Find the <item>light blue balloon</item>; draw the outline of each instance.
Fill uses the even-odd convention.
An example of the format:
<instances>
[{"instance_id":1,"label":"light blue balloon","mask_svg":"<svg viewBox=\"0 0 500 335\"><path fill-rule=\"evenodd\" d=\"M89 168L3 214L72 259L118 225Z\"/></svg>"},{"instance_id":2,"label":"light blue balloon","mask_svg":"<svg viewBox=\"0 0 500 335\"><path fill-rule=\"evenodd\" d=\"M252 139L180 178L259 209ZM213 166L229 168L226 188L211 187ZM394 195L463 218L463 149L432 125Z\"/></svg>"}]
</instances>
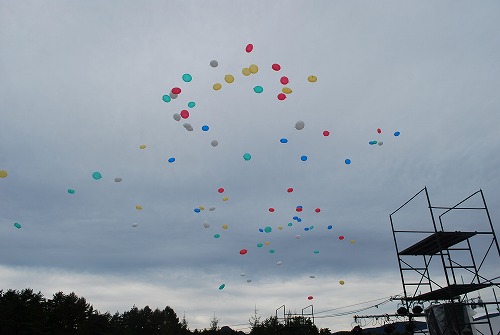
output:
<instances>
[{"instance_id":1,"label":"light blue balloon","mask_svg":"<svg viewBox=\"0 0 500 335\"><path fill-rule=\"evenodd\" d=\"M102 177L101 173L97 172L95 172L92 174L92 178L96 180L98 180L102 178Z\"/></svg>"},{"instance_id":2,"label":"light blue balloon","mask_svg":"<svg viewBox=\"0 0 500 335\"><path fill-rule=\"evenodd\" d=\"M254 92L259 94L263 92L263 88L260 86L255 86L253 90L254 90Z\"/></svg>"},{"instance_id":3,"label":"light blue balloon","mask_svg":"<svg viewBox=\"0 0 500 335\"><path fill-rule=\"evenodd\" d=\"M185 75L184 73L182 77L183 81L188 82L190 82L192 80L192 76L191 75L186 73Z\"/></svg>"},{"instance_id":4,"label":"light blue balloon","mask_svg":"<svg viewBox=\"0 0 500 335\"><path fill-rule=\"evenodd\" d=\"M171 97L168 95L163 95L162 98L163 101L168 103L169 102L171 101Z\"/></svg>"},{"instance_id":5,"label":"light blue balloon","mask_svg":"<svg viewBox=\"0 0 500 335\"><path fill-rule=\"evenodd\" d=\"M266 233L270 233L272 231L272 227L268 226L267 227L266 226L264 230Z\"/></svg>"},{"instance_id":6,"label":"light blue balloon","mask_svg":"<svg viewBox=\"0 0 500 335\"><path fill-rule=\"evenodd\" d=\"M264 245L262 243L258 243L257 246L259 248L260 248Z\"/></svg>"},{"instance_id":7,"label":"light blue balloon","mask_svg":"<svg viewBox=\"0 0 500 335\"><path fill-rule=\"evenodd\" d=\"M196 104L194 103L196 102L190 101L192 102L188 102L188 107L190 108L194 108Z\"/></svg>"},{"instance_id":8,"label":"light blue balloon","mask_svg":"<svg viewBox=\"0 0 500 335\"><path fill-rule=\"evenodd\" d=\"M249 153L245 153L243 156L244 160L249 161L251 159L251 155Z\"/></svg>"},{"instance_id":9,"label":"light blue balloon","mask_svg":"<svg viewBox=\"0 0 500 335\"><path fill-rule=\"evenodd\" d=\"M275 253L275 250L274 249L270 249L269 252L271 253Z\"/></svg>"},{"instance_id":10,"label":"light blue balloon","mask_svg":"<svg viewBox=\"0 0 500 335\"><path fill-rule=\"evenodd\" d=\"M288 223L288 226L291 226L289 227L293 226L293 223L289 222L291 223Z\"/></svg>"}]
</instances>

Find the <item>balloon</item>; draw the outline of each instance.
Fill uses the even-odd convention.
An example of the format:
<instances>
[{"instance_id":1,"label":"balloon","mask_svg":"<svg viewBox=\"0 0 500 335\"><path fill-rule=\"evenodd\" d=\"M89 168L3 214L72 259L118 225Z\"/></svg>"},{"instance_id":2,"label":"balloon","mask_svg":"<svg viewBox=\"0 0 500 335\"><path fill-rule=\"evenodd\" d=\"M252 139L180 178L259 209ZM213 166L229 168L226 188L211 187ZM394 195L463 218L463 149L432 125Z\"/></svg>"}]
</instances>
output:
<instances>
[{"instance_id":1,"label":"balloon","mask_svg":"<svg viewBox=\"0 0 500 335\"><path fill-rule=\"evenodd\" d=\"M283 87L282 90L283 93L287 94L291 94L292 92L292 90L291 89L287 87Z\"/></svg>"},{"instance_id":2,"label":"balloon","mask_svg":"<svg viewBox=\"0 0 500 335\"><path fill-rule=\"evenodd\" d=\"M116 182L121 182L122 180L122 178L120 177L118 177L113 180Z\"/></svg>"},{"instance_id":3,"label":"balloon","mask_svg":"<svg viewBox=\"0 0 500 335\"><path fill-rule=\"evenodd\" d=\"M309 75L311 76L308 76L307 80L312 83L312 82L316 82L317 81L317 77L313 75Z\"/></svg>"},{"instance_id":4,"label":"balloon","mask_svg":"<svg viewBox=\"0 0 500 335\"><path fill-rule=\"evenodd\" d=\"M328 229L330 230L334 227L332 225L328 225L327 228Z\"/></svg>"},{"instance_id":5,"label":"balloon","mask_svg":"<svg viewBox=\"0 0 500 335\"><path fill-rule=\"evenodd\" d=\"M314 226L310 226L310 228L309 226L310 230L314 229Z\"/></svg>"},{"instance_id":6,"label":"balloon","mask_svg":"<svg viewBox=\"0 0 500 335\"><path fill-rule=\"evenodd\" d=\"M274 249L270 249L269 252L270 253L275 253L275 250Z\"/></svg>"},{"instance_id":7,"label":"balloon","mask_svg":"<svg viewBox=\"0 0 500 335\"><path fill-rule=\"evenodd\" d=\"M394 137L395 135L396 137L400 135L400 133L401 132L397 131L394 133Z\"/></svg>"},{"instance_id":8,"label":"balloon","mask_svg":"<svg viewBox=\"0 0 500 335\"><path fill-rule=\"evenodd\" d=\"M306 124L302 121L297 121L295 125L295 129L300 130L304 129L305 125Z\"/></svg>"},{"instance_id":9,"label":"balloon","mask_svg":"<svg viewBox=\"0 0 500 335\"><path fill-rule=\"evenodd\" d=\"M318 250L314 250L314 254L319 254L319 251Z\"/></svg>"},{"instance_id":10,"label":"balloon","mask_svg":"<svg viewBox=\"0 0 500 335\"><path fill-rule=\"evenodd\" d=\"M301 157L302 162L303 161L307 161L308 157L304 155L302 156Z\"/></svg>"},{"instance_id":11,"label":"balloon","mask_svg":"<svg viewBox=\"0 0 500 335\"><path fill-rule=\"evenodd\" d=\"M214 238L217 238L215 239L220 238L220 234L214 234Z\"/></svg>"},{"instance_id":12,"label":"balloon","mask_svg":"<svg viewBox=\"0 0 500 335\"><path fill-rule=\"evenodd\" d=\"M339 240L344 240L345 237L341 235L340 237L339 235Z\"/></svg>"},{"instance_id":13,"label":"balloon","mask_svg":"<svg viewBox=\"0 0 500 335\"><path fill-rule=\"evenodd\" d=\"M215 60L211 60L210 62L210 66L214 68L218 66L218 62Z\"/></svg>"},{"instance_id":14,"label":"balloon","mask_svg":"<svg viewBox=\"0 0 500 335\"><path fill-rule=\"evenodd\" d=\"M382 130L379 128L377 128L377 133L381 134Z\"/></svg>"},{"instance_id":15,"label":"balloon","mask_svg":"<svg viewBox=\"0 0 500 335\"><path fill-rule=\"evenodd\" d=\"M92 174L92 178L96 180L98 180L102 178L102 177L101 173L97 172L95 172Z\"/></svg>"},{"instance_id":16,"label":"balloon","mask_svg":"<svg viewBox=\"0 0 500 335\"><path fill-rule=\"evenodd\" d=\"M288 84L289 82L289 81L288 77L284 76L280 78L280 83L284 85Z\"/></svg>"},{"instance_id":17,"label":"balloon","mask_svg":"<svg viewBox=\"0 0 500 335\"><path fill-rule=\"evenodd\" d=\"M183 74L182 78L184 82L190 82L192 80L192 76L191 75L186 73L187 74Z\"/></svg>"},{"instance_id":18,"label":"balloon","mask_svg":"<svg viewBox=\"0 0 500 335\"><path fill-rule=\"evenodd\" d=\"M191 124L189 123L184 123L183 126L186 130L191 131L193 131L193 128Z\"/></svg>"},{"instance_id":19,"label":"balloon","mask_svg":"<svg viewBox=\"0 0 500 335\"><path fill-rule=\"evenodd\" d=\"M256 86L253 88L254 92L259 94L263 92L263 90L262 86Z\"/></svg>"},{"instance_id":20,"label":"balloon","mask_svg":"<svg viewBox=\"0 0 500 335\"><path fill-rule=\"evenodd\" d=\"M251 73L252 74L256 74L258 71L258 66L255 64L251 64L249 67L249 69Z\"/></svg>"},{"instance_id":21,"label":"balloon","mask_svg":"<svg viewBox=\"0 0 500 335\"><path fill-rule=\"evenodd\" d=\"M308 296L308 300L312 300L313 298L313 296Z\"/></svg>"},{"instance_id":22,"label":"balloon","mask_svg":"<svg viewBox=\"0 0 500 335\"><path fill-rule=\"evenodd\" d=\"M173 117L175 121L180 121L181 119L181 115L179 113L175 113L174 115L173 113Z\"/></svg>"},{"instance_id":23,"label":"balloon","mask_svg":"<svg viewBox=\"0 0 500 335\"><path fill-rule=\"evenodd\" d=\"M288 226L291 226L289 227L293 226L293 223L289 222L291 223L288 223Z\"/></svg>"},{"instance_id":24,"label":"balloon","mask_svg":"<svg viewBox=\"0 0 500 335\"><path fill-rule=\"evenodd\" d=\"M234 76L230 75L231 74L227 74L226 76L225 74L224 80L228 83L233 83L234 81Z\"/></svg>"},{"instance_id":25,"label":"balloon","mask_svg":"<svg viewBox=\"0 0 500 335\"><path fill-rule=\"evenodd\" d=\"M226 196L222 198L222 201L227 201L229 198Z\"/></svg>"},{"instance_id":26,"label":"balloon","mask_svg":"<svg viewBox=\"0 0 500 335\"><path fill-rule=\"evenodd\" d=\"M246 52L249 53L253 50L253 44L248 44L245 49Z\"/></svg>"},{"instance_id":27,"label":"balloon","mask_svg":"<svg viewBox=\"0 0 500 335\"><path fill-rule=\"evenodd\" d=\"M340 285L344 285L346 283L342 280L339 281Z\"/></svg>"},{"instance_id":28,"label":"balloon","mask_svg":"<svg viewBox=\"0 0 500 335\"><path fill-rule=\"evenodd\" d=\"M265 243L265 245L270 245L270 242L267 241L263 243Z\"/></svg>"},{"instance_id":29,"label":"balloon","mask_svg":"<svg viewBox=\"0 0 500 335\"><path fill-rule=\"evenodd\" d=\"M195 207L194 212L199 213L201 210L198 208L196 208Z\"/></svg>"},{"instance_id":30,"label":"balloon","mask_svg":"<svg viewBox=\"0 0 500 335\"><path fill-rule=\"evenodd\" d=\"M173 157L172 157L168 159L168 162L171 163L175 162L175 158Z\"/></svg>"},{"instance_id":31,"label":"balloon","mask_svg":"<svg viewBox=\"0 0 500 335\"><path fill-rule=\"evenodd\" d=\"M301 206L297 206L296 209L297 212L301 212L303 209L303 207ZM298 218L297 219L298 221Z\"/></svg>"},{"instance_id":32,"label":"balloon","mask_svg":"<svg viewBox=\"0 0 500 335\"><path fill-rule=\"evenodd\" d=\"M14 226L18 229L22 228L20 227L22 226L18 223L14 223Z\"/></svg>"},{"instance_id":33,"label":"balloon","mask_svg":"<svg viewBox=\"0 0 500 335\"><path fill-rule=\"evenodd\" d=\"M241 273L240 276L245 276L245 273Z\"/></svg>"},{"instance_id":34,"label":"balloon","mask_svg":"<svg viewBox=\"0 0 500 335\"><path fill-rule=\"evenodd\" d=\"M354 240L350 240L351 245L352 244L356 243L356 241Z\"/></svg>"},{"instance_id":35,"label":"balloon","mask_svg":"<svg viewBox=\"0 0 500 335\"><path fill-rule=\"evenodd\" d=\"M383 142L381 141L377 143L379 146L383 145Z\"/></svg>"},{"instance_id":36,"label":"balloon","mask_svg":"<svg viewBox=\"0 0 500 335\"><path fill-rule=\"evenodd\" d=\"M272 208L267 209L270 211L268 212L272 212L271 213L276 211L274 210L276 209Z\"/></svg>"},{"instance_id":37,"label":"balloon","mask_svg":"<svg viewBox=\"0 0 500 335\"><path fill-rule=\"evenodd\" d=\"M298 219L298 216L295 216L291 219L296 220Z\"/></svg>"},{"instance_id":38,"label":"balloon","mask_svg":"<svg viewBox=\"0 0 500 335\"><path fill-rule=\"evenodd\" d=\"M222 227L223 229L227 230L228 229L228 225L227 224L223 224Z\"/></svg>"},{"instance_id":39,"label":"balloon","mask_svg":"<svg viewBox=\"0 0 500 335\"><path fill-rule=\"evenodd\" d=\"M70 194L75 194L75 190L73 189L69 189L66 191Z\"/></svg>"},{"instance_id":40,"label":"balloon","mask_svg":"<svg viewBox=\"0 0 500 335\"><path fill-rule=\"evenodd\" d=\"M224 188L219 188L218 191L218 193L223 193L225 191Z\"/></svg>"},{"instance_id":41,"label":"balloon","mask_svg":"<svg viewBox=\"0 0 500 335\"><path fill-rule=\"evenodd\" d=\"M195 102L191 101L192 102L188 102L188 107L191 108L195 107L196 103L195 105Z\"/></svg>"},{"instance_id":42,"label":"balloon","mask_svg":"<svg viewBox=\"0 0 500 335\"><path fill-rule=\"evenodd\" d=\"M280 141L282 143L286 143L289 141L285 138L281 138Z\"/></svg>"},{"instance_id":43,"label":"balloon","mask_svg":"<svg viewBox=\"0 0 500 335\"><path fill-rule=\"evenodd\" d=\"M243 68L242 70L242 74L246 76L249 76L251 73L249 68Z\"/></svg>"},{"instance_id":44,"label":"balloon","mask_svg":"<svg viewBox=\"0 0 500 335\"><path fill-rule=\"evenodd\" d=\"M171 97L168 95L163 95L162 98L163 101L168 103L169 102L171 101Z\"/></svg>"},{"instance_id":45,"label":"balloon","mask_svg":"<svg viewBox=\"0 0 500 335\"><path fill-rule=\"evenodd\" d=\"M278 226L278 229L281 230L283 229L283 226Z\"/></svg>"},{"instance_id":46,"label":"balloon","mask_svg":"<svg viewBox=\"0 0 500 335\"><path fill-rule=\"evenodd\" d=\"M298 218L297 221L298 222L300 223L301 221L302 223L302 219L300 218Z\"/></svg>"},{"instance_id":47,"label":"balloon","mask_svg":"<svg viewBox=\"0 0 500 335\"><path fill-rule=\"evenodd\" d=\"M326 130L324 131L323 132L323 136L327 137L328 136L330 135L330 132Z\"/></svg>"},{"instance_id":48,"label":"balloon","mask_svg":"<svg viewBox=\"0 0 500 335\"><path fill-rule=\"evenodd\" d=\"M243 255L247 254L248 250L246 249L242 249L238 252L242 255Z\"/></svg>"},{"instance_id":49,"label":"balloon","mask_svg":"<svg viewBox=\"0 0 500 335\"><path fill-rule=\"evenodd\" d=\"M289 187L291 188L288 188L287 191L288 193L292 193L293 192L293 188Z\"/></svg>"},{"instance_id":50,"label":"balloon","mask_svg":"<svg viewBox=\"0 0 500 335\"><path fill-rule=\"evenodd\" d=\"M280 266L278 265L282 265L282 261L277 261L277 265Z\"/></svg>"},{"instance_id":51,"label":"balloon","mask_svg":"<svg viewBox=\"0 0 500 335\"><path fill-rule=\"evenodd\" d=\"M137 205L134 207L138 210L142 210L143 209L141 205Z\"/></svg>"},{"instance_id":52,"label":"balloon","mask_svg":"<svg viewBox=\"0 0 500 335\"><path fill-rule=\"evenodd\" d=\"M257 246L259 248L260 248L264 245L262 243L258 243Z\"/></svg>"},{"instance_id":53,"label":"balloon","mask_svg":"<svg viewBox=\"0 0 500 335\"><path fill-rule=\"evenodd\" d=\"M351 164L351 160L349 159L345 159L345 164L347 164L347 165Z\"/></svg>"},{"instance_id":54,"label":"balloon","mask_svg":"<svg viewBox=\"0 0 500 335\"><path fill-rule=\"evenodd\" d=\"M250 283L252 280L251 279L247 279L247 283Z\"/></svg>"},{"instance_id":55,"label":"balloon","mask_svg":"<svg viewBox=\"0 0 500 335\"><path fill-rule=\"evenodd\" d=\"M171 99L176 99L178 96L178 94L175 94L171 92L170 91L169 95Z\"/></svg>"},{"instance_id":56,"label":"balloon","mask_svg":"<svg viewBox=\"0 0 500 335\"><path fill-rule=\"evenodd\" d=\"M209 130L209 126L205 125L204 126L203 125L201 129L203 130L201 131L208 131Z\"/></svg>"},{"instance_id":57,"label":"balloon","mask_svg":"<svg viewBox=\"0 0 500 335\"><path fill-rule=\"evenodd\" d=\"M199 206L199 209L203 211L204 210L205 210L204 206Z\"/></svg>"},{"instance_id":58,"label":"balloon","mask_svg":"<svg viewBox=\"0 0 500 335\"><path fill-rule=\"evenodd\" d=\"M177 95L181 93L181 89L178 87L174 87L173 89L172 87L171 93Z\"/></svg>"},{"instance_id":59,"label":"balloon","mask_svg":"<svg viewBox=\"0 0 500 335\"><path fill-rule=\"evenodd\" d=\"M221 284L219 287L219 290L223 290L225 288L225 284Z\"/></svg>"},{"instance_id":60,"label":"balloon","mask_svg":"<svg viewBox=\"0 0 500 335\"><path fill-rule=\"evenodd\" d=\"M5 170L0 170L0 178L6 178L8 176L8 172Z\"/></svg>"},{"instance_id":61,"label":"balloon","mask_svg":"<svg viewBox=\"0 0 500 335\"><path fill-rule=\"evenodd\" d=\"M146 147L147 146L143 144L142 146L141 144L139 148L141 149L145 149Z\"/></svg>"},{"instance_id":62,"label":"balloon","mask_svg":"<svg viewBox=\"0 0 500 335\"><path fill-rule=\"evenodd\" d=\"M211 207L210 206L209 211L213 211L217 208L214 207Z\"/></svg>"},{"instance_id":63,"label":"balloon","mask_svg":"<svg viewBox=\"0 0 500 335\"><path fill-rule=\"evenodd\" d=\"M132 223L131 225L132 227L136 227L140 224L136 223Z\"/></svg>"},{"instance_id":64,"label":"balloon","mask_svg":"<svg viewBox=\"0 0 500 335\"><path fill-rule=\"evenodd\" d=\"M261 233L265 231L261 228L259 228L259 232L261 232Z\"/></svg>"},{"instance_id":65,"label":"balloon","mask_svg":"<svg viewBox=\"0 0 500 335\"><path fill-rule=\"evenodd\" d=\"M283 93L281 93L277 95L278 100L282 101L286 99L286 95Z\"/></svg>"},{"instance_id":66,"label":"balloon","mask_svg":"<svg viewBox=\"0 0 500 335\"><path fill-rule=\"evenodd\" d=\"M320 208L316 208L315 211L316 213L320 213L321 209Z\"/></svg>"},{"instance_id":67,"label":"balloon","mask_svg":"<svg viewBox=\"0 0 500 335\"><path fill-rule=\"evenodd\" d=\"M210 226L210 225L206 220L203 224L204 228L209 228Z\"/></svg>"},{"instance_id":68,"label":"balloon","mask_svg":"<svg viewBox=\"0 0 500 335\"><path fill-rule=\"evenodd\" d=\"M251 155L249 153L245 153L243 156L243 157L245 161L249 161L251 159Z\"/></svg>"},{"instance_id":69,"label":"balloon","mask_svg":"<svg viewBox=\"0 0 500 335\"><path fill-rule=\"evenodd\" d=\"M272 68L274 71L278 71L282 68L281 67L279 64L275 63L273 65L272 63Z\"/></svg>"},{"instance_id":70,"label":"balloon","mask_svg":"<svg viewBox=\"0 0 500 335\"><path fill-rule=\"evenodd\" d=\"M213 89L217 91L221 89L222 87L223 86L219 83L215 83L213 86Z\"/></svg>"},{"instance_id":71,"label":"balloon","mask_svg":"<svg viewBox=\"0 0 500 335\"><path fill-rule=\"evenodd\" d=\"M218 146L218 141L216 140L212 140L211 143L212 146L214 147Z\"/></svg>"},{"instance_id":72,"label":"balloon","mask_svg":"<svg viewBox=\"0 0 500 335\"><path fill-rule=\"evenodd\" d=\"M302 237L300 235L296 235L296 239L300 239Z\"/></svg>"},{"instance_id":73,"label":"balloon","mask_svg":"<svg viewBox=\"0 0 500 335\"><path fill-rule=\"evenodd\" d=\"M312 278L315 278L315 275L311 275L308 277Z\"/></svg>"},{"instance_id":74,"label":"balloon","mask_svg":"<svg viewBox=\"0 0 500 335\"><path fill-rule=\"evenodd\" d=\"M308 231L311 229L309 227L305 227L304 230L304 231Z\"/></svg>"},{"instance_id":75,"label":"balloon","mask_svg":"<svg viewBox=\"0 0 500 335\"><path fill-rule=\"evenodd\" d=\"M180 112L180 116L185 119L189 118L189 112L187 110L183 110Z\"/></svg>"},{"instance_id":76,"label":"balloon","mask_svg":"<svg viewBox=\"0 0 500 335\"><path fill-rule=\"evenodd\" d=\"M268 233L272 232L272 227L268 226L267 227L266 226L264 230L267 234Z\"/></svg>"}]
</instances>

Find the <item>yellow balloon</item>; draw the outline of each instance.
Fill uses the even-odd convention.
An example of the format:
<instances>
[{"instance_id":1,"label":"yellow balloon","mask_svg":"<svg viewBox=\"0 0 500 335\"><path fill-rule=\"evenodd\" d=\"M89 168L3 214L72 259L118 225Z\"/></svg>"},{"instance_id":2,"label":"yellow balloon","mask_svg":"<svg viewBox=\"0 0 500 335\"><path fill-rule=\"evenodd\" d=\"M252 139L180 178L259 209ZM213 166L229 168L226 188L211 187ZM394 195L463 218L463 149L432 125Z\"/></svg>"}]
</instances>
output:
<instances>
[{"instance_id":1,"label":"yellow balloon","mask_svg":"<svg viewBox=\"0 0 500 335\"><path fill-rule=\"evenodd\" d=\"M0 170L0 178L6 178L8 176L8 172L5 170Z\"/></svg>"},{"instance_id":2,"label":"yellow balloon","mask_svg":"<svg viewBox=\"0 0 500 335\"><path fill-rule=\"evenodd\" d=\"M252 74L256 74L258 71L258 66L254 64L253 64L249 66L249 70Z\"/></svg>"},{"instance_id":3,"label":"yellow balloon","mask_svg":"<svg viewBox=\"0 0 500 335\"><path fill-rule=\"evenodd\" d=\"M136 205L136 209L138 210L142 210L142 206L140 205Z\"/></svg>"},{"instance_id":4,"label":"yellow balloon","mask_svg":"<svg viewBox=\"0 0 500 335\"><path fill-rule=\"evenodd\" d=\"M232 83L234 82L234 78L231 74L227 74L224 79L226 79L224 80L228 83Z\"/></svg>"},{"instance_id":5,"label":"yellow balloon","mask_svg":"<svg viewBox=\"0 0 500 335\"><path fill-rule=\"evenodd\" d=\"M311 75L307 77L308 81L312 83L312 82L316 82L317 81L317 77L313 75Z\"/></svg>"},{"instance_id":6,"label":"yellow balloon","mask_svg":"<svg viewBox=\"0 0 500 335\"><path fill-rule=\"evenodd\" d=\"M227 196L225 197L222 198L223 201L227 201L229 199Z\"/></svg>"},{"instance_id":7,"label":"yellow balloon","mask_svg":"<svg viewBox=\"0 0 500 335\"><path fill-rule=\"evenodd\" d=\"M222 87L223 86L219 83L215 83L213 86L213 89L217 91L221 89Z\"/></svg>"},{"instance_id":8,"label":"yellow balloon","mask_svg":"<svg viewBox=\"0 0 500 335\"><path fill-rule=\"evenodd\" d=\"M344 285L346 283L342 280L339 281L340 285Z\"/></svg>"},{"instance_id":9,"label":"yellow balloon","mask_svg":"<svg viewBox=\"0 0 500 335\"><path fill-rule=\"evenodd\" d=\"M140 149L145 149L146 147L146 145L142 144L144 145L140 145Z\"/></svg>"},{"instance_id":10,"label":"yellow balloon","mask_svg":"<svg viewBox=\"0 0 500 335\"><path fill-rule=\"evenodd\" d=\"M350 243L354 244L355 242L356 244L356 240L350 240Z\"/></svg>"},{"instance_id":11,"label":"yellow balloon","mask_svg":"<svg viewBox=\"0 0 500 335\"><path fill-rule=\"evenodd\" d=\"M283 87L282 90L283 93L287 94L291 94L292 92L292 90L291 89L287 87Z\"/></svg>"},{"instance_id":12,"label":"yellow balloon","mask_svg":"<svg viewBox=\"0 0 500 335\"><path fill-rule=\"evenodd\" d=\"M246 76L249 76L251 73L249 68L243 68L242 70L242 74Z\"/></svg>"},{"instance_id":13,"label":"yellow balloon","mask_svg":"<svg viewBox=\"0 0 500 335\"><path fill-rule=\"evenodd\" d=\"M270 242L266 241L265 244L266 245L270 245Z\"/></svg>"},{"instance_id":14,"label":"yellow balloon","mask_svg":"<svg viewBox=\"0 0 500 335\"><path fill-rule=\"evenodd\" d=\"M225 225L222 225L223 230L224 229L228 229L228 225L227 224L223 224Z\"/></svg>"},{"instance_id":15,"label":"yellow balloon","mask_svg":"<svg viewBox=\"0 0 500 335\"><path fill-rule=\"evenodd\" d=\"M278 229L281 230L283 229L283 226L278 226Z\"/></svg>"},{"instance_id":16,"label":"yellow balloon","mask_svg":"<svg viewBox=\"0 0 500 335\"><path fill-rule=\"evenodd\" d=\"M201 210L205 210L204 206L199 206L200 211Z\"/></svg>"}]
</instances>

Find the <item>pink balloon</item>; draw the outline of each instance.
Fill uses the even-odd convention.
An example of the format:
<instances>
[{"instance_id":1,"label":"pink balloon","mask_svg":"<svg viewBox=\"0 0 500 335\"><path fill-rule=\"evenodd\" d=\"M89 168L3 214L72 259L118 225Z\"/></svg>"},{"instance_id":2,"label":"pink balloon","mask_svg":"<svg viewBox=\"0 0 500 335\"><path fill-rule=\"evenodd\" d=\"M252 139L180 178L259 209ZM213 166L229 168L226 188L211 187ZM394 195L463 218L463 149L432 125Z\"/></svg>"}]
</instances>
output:
<instances>
[{"instance_id":1,"label":"pink balloon","mask_svg":"<svg viewBox=\"0 0 500 335\"><path fill-rule=\"evenodd\" d=\"M284 85L285 85L289 83L289 79L285 76L284 76L280 78L280 83Z\"/></svg>"},{"instance_id":2,"label":"pink balloon","mask_svg":"<svg viewBox=\"0 0 500 335\"><path fill-rule=\"evenodd\" d=\"M242 249L238 252L242 255L244 255L249 251L246 249Z\"/></svg>"},{"instance_id":3,"label":"pink balloon","mask_svg":"<svg viewBox=\"0 0 500 335\"><path fill-rule=\"evenodd\" d=\"M281 67L279 64L275 63L276 64L272 64L272 68L274 71L278 71L282 68Z\"/></svg>"},{"instance_id":4,"label":"pink balloon","mask_svg":"<svg viewBox=\"0 0 500 335\"><path fill-rule=\"evenodd\" d=\"M378 127L377 131L379 134L383 131L379 128Z\"/></svg>"},{"instance_id":5,"label":"pink balloon","mask_svg":"<svg viewBox=\"0 0 500 335\"><path fill-rule=\"evenodd\" d=\"M247 48L245 49L247 53L250 53L253 49L253 44L249 44L245 47Z\"/></svg>"},{"instance_id":6,"label":"pink balloon","mask_svg":"<svg viewBox=\"0 0 500 335\"><path fill-rule=\"evenodd\" d=\"M171 92L174 94L179 94L181 93L181 89L179 87L176 87L172 88Z\"/></svg>"},{"instance_id":7,"label":"pink balloon","mask_svg":"<svg viewBox=\"0 0 500 335\"><path fill-rule=\"evenodd\" d=\"M316 213L320 213L321 209L320 208L316 208L315 211Z\"/></svg>"},{"instance_id":8,"label":"pink balloon","mask_svg":"<svg viewBox=\"0 0 500 335\"><path fill-rule=\"evenodd\" d=\"M329 137L330 133L328 130L324 130L326 131L323 131L323 136L327 137L328 135Z\"/></svg>"},{"instance_id":9,"label":"pink balloon","mask_svg":"<svg viewBox=\"0 0 500 335\"><path fill-rule=\"evenodd\" d=\"M218 191L218 193L223 193L224 192L224 188L219 188Z\"/></svg>"},{"instance_id":10,"label":"pink balloon","mask_svg":"<svg viewBox=\"0 0 500 335\"><path fill-rule=\"evenodd\" d=\"M280 99L281 101L286 99L286 95L284 93L280 93L280 95L279 93L277 97L279 101Z\"/></svg>"},{"instance_id":11,"label":"pink balloon","mask_svg":"<svg viewBox=\"0 0 500 335\"><path fill-rule=\"evenodd\" d=\"M313 298L313 296L308 296L308 300L312 300Z\"/></svg>"},{"instance_id":12,"label":"pink balloon","mask_svg":"<svg viewBox=\"0 0 500 335\"><path fill-rule=\"evenodd\" d=\"M189 112L186 110L182 110L180 113L181 117L185 119L187 119L189 116Z\"/></svg>"},{"instance_id":13,"label":"pink balloon","mask_svg":"<svg viewBox=\"0 0 500 335\"><path fill-rule=\"evenodd\" d=\"M268 212L272 212L271 213L275 211L275 209L271 207L272 208L267 209L270 211Z\"/></svg>"}]
</instances>

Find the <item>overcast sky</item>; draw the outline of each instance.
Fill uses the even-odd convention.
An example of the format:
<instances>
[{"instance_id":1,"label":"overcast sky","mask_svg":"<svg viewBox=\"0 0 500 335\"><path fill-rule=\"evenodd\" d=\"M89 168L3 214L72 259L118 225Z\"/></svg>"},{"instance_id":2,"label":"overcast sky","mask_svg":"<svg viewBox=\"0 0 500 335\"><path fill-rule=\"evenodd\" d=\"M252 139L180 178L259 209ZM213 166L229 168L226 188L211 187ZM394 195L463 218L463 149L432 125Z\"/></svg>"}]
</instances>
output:
<instances>
[{"instance_id":1,"label":"overcast sky","mask_svg":"<svg viewBox=\"0 0 500 335\"><path fill-rule=\"evenodd\" d=\"M0 169L9 173L0 180L0 289L32 288L49 298L59 290L84 296L99 312L125 312L133 306L163 309L167 304L188 321L190 329L208 327L214 313L223 325L245 330L255 307L264 320L282 306L296 313L313 303L317 326L336 330L351 329L352 316L332 317L337 308L399 294L402 288L388 215L426 185L434 204L450 206L482 188L496 228L500 220L499 133L500 81L500 4L496 1L131 1L0 1ZM393 303L359 313L394 313L397 304ZM177 86L183 91L168 103L161 99ZM293 90L283 102L276 97L285 86ZM188 109L190 117L177 122L172 115ZM241 72L254 63L259 71L246 77ZM294 128L298 121L305 122L302 131ZM279 83L282 76L289 77L287 86ZM224 81L227 74L233 75L234 83ZM215 82L223 85L219 91L212 89ZM260 94L254 92L255 85L264 88ZM189 74L193 80L185 82L182 75ZM95 180L92 173L99 172L103 178ZM427 214L425 202L419 213ZM280 64L279 72L270 66ZM307 81L312 74L318 81Z\"/></svg>"}]
</instances>

